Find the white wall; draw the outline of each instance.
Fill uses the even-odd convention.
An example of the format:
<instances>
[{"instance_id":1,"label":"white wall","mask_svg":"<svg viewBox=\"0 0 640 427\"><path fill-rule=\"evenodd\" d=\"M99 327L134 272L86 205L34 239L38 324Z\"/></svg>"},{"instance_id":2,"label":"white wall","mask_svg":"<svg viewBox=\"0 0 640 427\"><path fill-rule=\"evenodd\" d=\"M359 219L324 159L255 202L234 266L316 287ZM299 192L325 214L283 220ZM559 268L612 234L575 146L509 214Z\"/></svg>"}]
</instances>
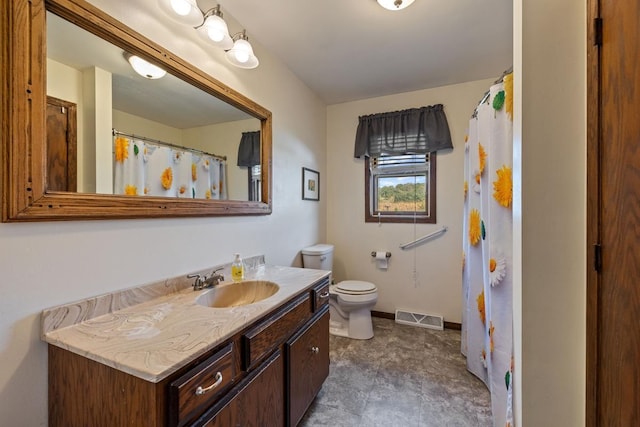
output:
<instances>
[{"instance_id":1,"label":"white wall","mask_svg":"<svg viewBox=\"0 0 640 427\"><path fill-rule=\"evenodd\" d=\"M379 295L375 310L394 313L397 308L442 315L446 321L461 322L461 284L464 139L473 110L495 78L442 87L363 100L329 106L327 112L327 137L328 171L321 179L328 191L327 241L335 245L334 262L334 276L336 280L354 279L370 281L377 285ZM365 203L364 198L364 159L355 159L353 155L358 116L443 103L451 133L454 149L437 153L437 224L381 224L364 222ZM442 228L447 225L448 231L439 237L409 250L400 250L399 245ZM378 249L392 252L387 271L379 270L370 254Z\"/></svg>"},{"instance_id":2,"label":"white wall","mask_svg":"<svg viewBox=\"0 0 640 427\"><path fill-rule=\"evenodd\" d=\"M248 200L248 176L247 167L238 167L237 163L239 143L243 132L256 131L260 130L260 121L252 117L252 119L240 120L195 128L185 129L183 132L183 139L185 145L206 151L218 155L227 157L227 182L228 198L232 200Z\"/></svg>"},{"instance_id":3,"label":"white wall","mask_svg":"<svg viewBox=\"0 0 640 427\"><path fill-rule=\"evenodd\" d=\"M271 264L300 265L298 252L302 247L325 239L325 193L319 202L301 201L300 181L302 165L318 170L324 175L326 162L325 137L326 110L324 104L278 61L252 39L252 43L260 61L260 67L254 70L241 70L227 64L222 52L202 44L192 28L183 28L172 23L146 1L112 2L108 0L92 0L94 4L105 10L135 29L153 38L184 58L272 111L273 115L274 202L272 215L255 217L53 222L0 225L0 416L2 425L25 426L47 425L47 366L46 345L40 341L40 312L44 308L193 271L218 263L231 261L234 251L247 256L264 253Z\"/></svg>"},{"instance_id":4,"label":"white wall","mask_svg":"<svg viewBox=\"0 0 640 427\"><path fill-rule=\"evenodd\" d=\"M78 105L82 105L82 75L81 71L51 59L47 57L47 95L72 102ZM82 109L79 106L78 110Z\"/></svg>"},{"instance_id":5,"label":"white wall","mask_svg":"<svg viewBox=\"0 0 640 427\"><path fill-rule=\"evenodd\" d=\"M514 91L517 97L514 102L514 262L516 270L514 283L515 345L516 386L518 426L584 426L585 420L586 218L586 2L579 0L556 1L550 0L533 1L515 0L514 5Z\"/></svg>"},{"instance_id":6,"label":"white wall","mask_svg":"<svg viewBox=\"0 0 640 427\"><path fill-rule=\"evenodd\" d=\"M179 145L183 145L182 136L182 130L154 121L118 110L114 109L112 113L113 124L113 128L121 132L143 136Z\"/></svg>"},{"instance_id":7,"label":"white wall","mask_svg":"<svg viewBox=\"0 0 640 427\"><path fill-rule=\"evenodd\" d=\"M83 70L83 107L85 119L84 126L84 133L86 137L83 142L84 154L78 168L82 170L83 179L78 187L82 192L94 192L104 194L113 194L113 171L112 160L113 146L111 133L112 127L112 77L111 73L97 67L91 67Z\"/></svg>"}]
</instances>

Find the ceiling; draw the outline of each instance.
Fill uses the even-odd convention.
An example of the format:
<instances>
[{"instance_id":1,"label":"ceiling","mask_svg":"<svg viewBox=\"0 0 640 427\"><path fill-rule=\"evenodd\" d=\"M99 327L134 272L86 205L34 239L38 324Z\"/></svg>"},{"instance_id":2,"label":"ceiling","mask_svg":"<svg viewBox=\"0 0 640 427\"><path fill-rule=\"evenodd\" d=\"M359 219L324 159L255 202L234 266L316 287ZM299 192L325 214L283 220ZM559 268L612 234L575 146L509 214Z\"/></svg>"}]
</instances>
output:
<instances>
[{"instance_id":1,"label":"ceiling","mask_svg":"<svg viewBox=\"0 0 640 427\"><path fill-rule=\"evenodd\" d=\"M278 57L310 88L328 105L488 78L497 78L512 65L512 0L417 0L407 8L399 11L388 11L379 6L375 0L269 0L197 0L201 9L208 10L219 2L234 34L245 27L258 57L266 50ZM247 115L170 76L151 81L136 76L124 59L121 50L86 32L70 25L48 13L48 54L58 61L79 69L94 65L113 73L113 108L180 128L187 128L234 120L246 119ZM176 83L187 87L173 87ZM141 93L145 96L130 96Z\"/></svg>"},{"instance_id":2,"label":"ceiling","mask_svg":"<svg viewBox=\"0 0 640 427\"><path fill-rule=\"evenodd\" d=\"M250 39L262 46L278 57L327 104L332 104L500 76L502 72L512 66L512 0L417 0L407 8L399 11L388 11L379 6L375 0L329 0L311 1L273 0L267 1L245 0L219 0L223 11L227 12L245 28ZM260 48L255 48L256 55L260 58ZM230 27L232 34L241 29Z\"/></svg>"}]
</instances>

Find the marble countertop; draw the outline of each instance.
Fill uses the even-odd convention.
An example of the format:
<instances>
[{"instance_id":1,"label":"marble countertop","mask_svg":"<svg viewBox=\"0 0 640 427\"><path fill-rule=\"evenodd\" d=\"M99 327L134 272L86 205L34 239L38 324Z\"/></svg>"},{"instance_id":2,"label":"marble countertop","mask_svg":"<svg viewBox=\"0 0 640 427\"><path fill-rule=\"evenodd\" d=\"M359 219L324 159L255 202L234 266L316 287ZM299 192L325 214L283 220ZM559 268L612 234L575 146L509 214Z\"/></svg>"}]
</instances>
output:
<instances>
[{"instance_id":1,"label":"marble countertop","mask_svg":"<svg viewBox=\"0 0 640 427\"><path fill-rule=\"evenodd\" d=\"M196 304L196 297L209 290L195 291L189 286L163 295L153 295L149 300L83 320L81 314L86 318L87 309L79 302L43 311L43 332L42 339L48 343L65 349L151 382L158 382L222 342L319 280L329 275L328 271L287 267L261 266L247 273L246 279L268 280L276 283L281 287L275 294L259 302L232 308L210 308ZM58 326L50 327L54 319ZM88 303L96 305L94 298ZM225 281L221 286L225 286L230 281ZM69 321L68 316L77 319Z\"/></svg>"}]
</instances>

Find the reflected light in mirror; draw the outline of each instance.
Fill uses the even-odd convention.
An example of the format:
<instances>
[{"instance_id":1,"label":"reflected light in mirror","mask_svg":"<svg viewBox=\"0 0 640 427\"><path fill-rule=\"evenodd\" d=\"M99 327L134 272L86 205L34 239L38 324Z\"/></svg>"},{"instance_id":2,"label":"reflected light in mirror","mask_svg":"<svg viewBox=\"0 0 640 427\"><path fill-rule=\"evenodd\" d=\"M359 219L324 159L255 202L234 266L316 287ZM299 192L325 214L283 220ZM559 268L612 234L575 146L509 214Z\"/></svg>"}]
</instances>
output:
<instances>
[{"instance_id":1,"label":"reflected light in mirror","mask_svg":"<svg viewBox=\"0 0 640 427\"><path fill-rule=\"evenodd\" d=\"M124 53L125 57L128 61L133 69L137 73L141 76L150 79L158 79L163 77L166 75L166 71L155 65L135 55Z\"/></svg>"},{"instance_id":2,"label":"reflected light in mirror","mask_svg":"<svg viewBox=\"0 0 640 427\"><path fill-rule=\"evenodd\" d=\"M377 0L378 3L384 8L388 10L394 11L401 10L411 5L415 0Z\"/></svg>"}]
</instances>

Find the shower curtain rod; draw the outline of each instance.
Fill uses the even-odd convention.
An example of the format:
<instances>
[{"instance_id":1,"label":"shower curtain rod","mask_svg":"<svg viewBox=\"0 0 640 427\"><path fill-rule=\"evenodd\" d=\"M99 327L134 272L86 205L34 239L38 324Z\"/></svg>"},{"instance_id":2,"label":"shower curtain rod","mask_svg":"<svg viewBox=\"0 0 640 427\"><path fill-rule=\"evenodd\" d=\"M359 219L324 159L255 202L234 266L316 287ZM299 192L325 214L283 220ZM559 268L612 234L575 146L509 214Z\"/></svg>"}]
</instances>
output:
<instances>
[{"instance_id":1,"label":"shower curtain rod","mask_svg":"<svg viewBox=\"0 0 640 427\"><path fill-rule=\"evenodd\" d=\"M494 80L494 84L500 83L506 75L507 75L513 72L513 67L509 67L507 70L503 71L503 72L500 77L495 82Z\"/></svg>"},{"instance_id":2,"label":"shower curtain rod","mask_svg":"<svg viewBox=\"0 0 640 427\"><path fill-rule=\"evenodd\" d=\"M477 115L477 107L484 103L485 101L488 97L491 91L487 90L484 94L481 100L478 102L476 107L472 115L472 118L475 118ZM503 80L505 76L513 72L513 67L509 67L507 70L503 71L502 75L496 80L495 79L494 84L498 84L499 83Z\"/></svg>"},{"instance_id":3,"label":"shower curtain rod","mask_svg":"<svg viewBox=\"0 0 640 427\"><path fill-rule=\"evenodd\" d=\"M115 129L112 129L113 136L118 135L141 140L154 143L161 145L166 146L177 149L205 155L208 155L220 160L226 161L228 157L214 154L204 151L200 150L177 145L159 140L146 137L138 135L122 132Z\"/></svg>"},{"instance_id":4,"label":"shower curtain rod","mask_svg":"<svg viewBox=\"0 0 640 427\"><path fill-rule=\"evenodd\" d=\"M423 242L424 241L441 233L447 232L448 228L449 227L443 226L441 229L414 240L410 242L406 243L400 245L400 249L406 249L413 246Z\"/></svg>"}]
</instances>

